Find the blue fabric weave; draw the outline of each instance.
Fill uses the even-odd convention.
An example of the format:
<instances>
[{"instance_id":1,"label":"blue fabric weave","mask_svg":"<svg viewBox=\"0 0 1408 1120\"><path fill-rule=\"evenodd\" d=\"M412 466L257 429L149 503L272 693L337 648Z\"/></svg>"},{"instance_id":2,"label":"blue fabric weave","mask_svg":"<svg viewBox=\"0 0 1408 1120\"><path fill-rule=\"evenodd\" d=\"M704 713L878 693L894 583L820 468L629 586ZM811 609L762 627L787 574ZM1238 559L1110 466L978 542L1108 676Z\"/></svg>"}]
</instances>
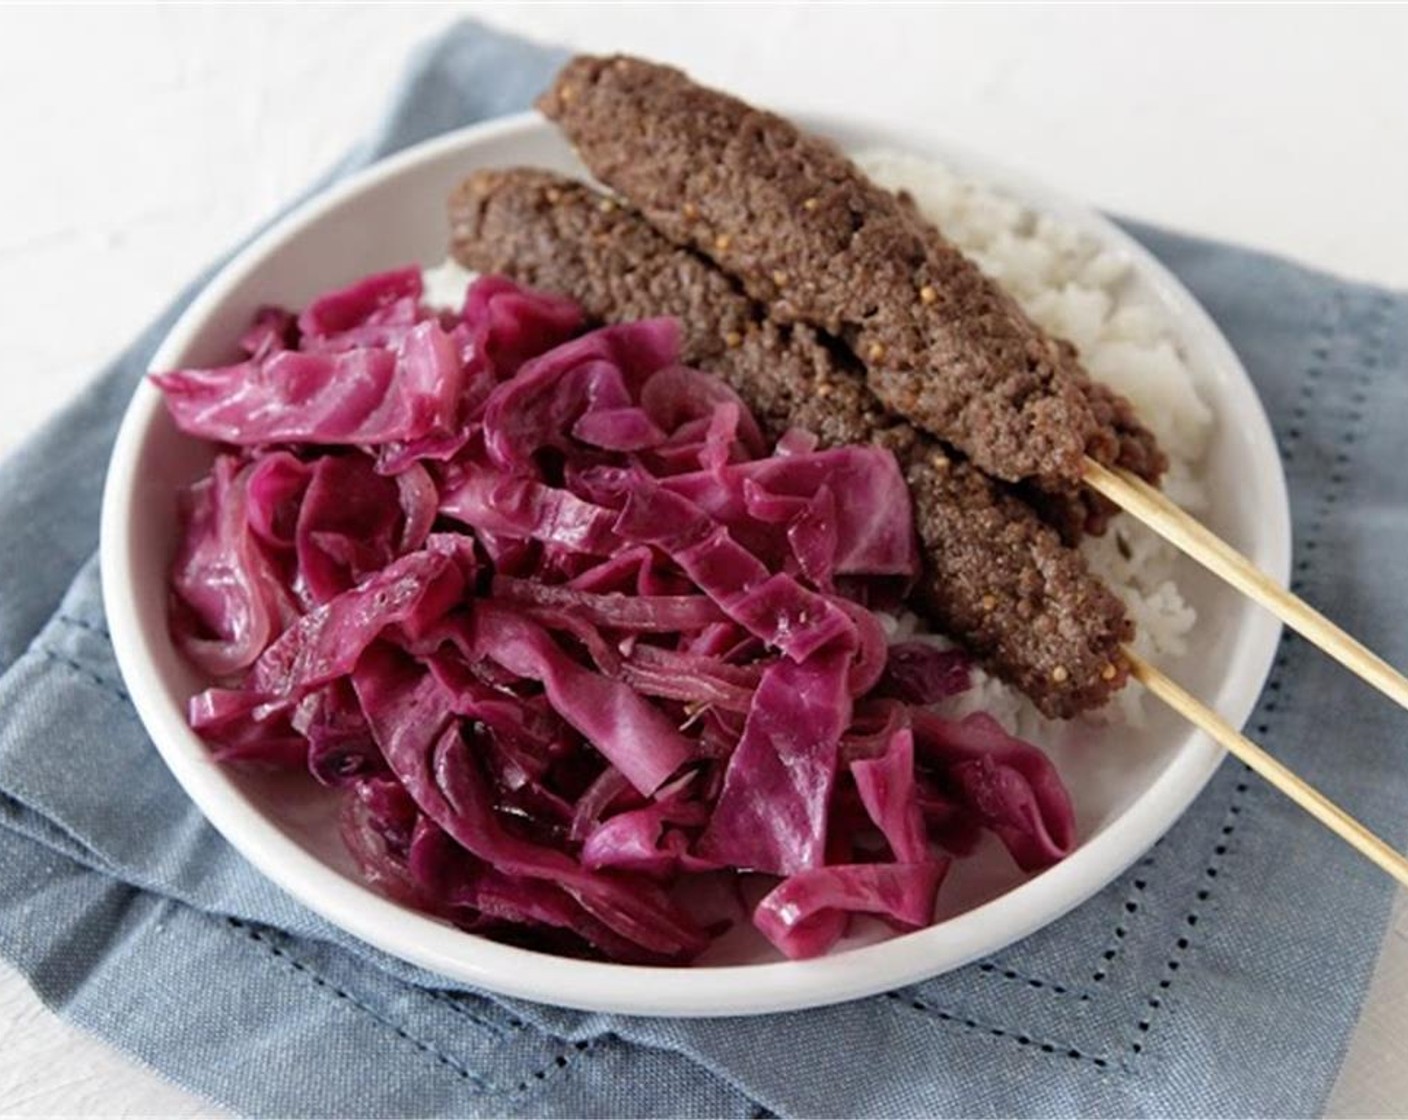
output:
<instances>
[{"instance_id":1,"label":"blue fabric weave","mask_svg":"<svg viewBox=\"0 0 1408 1120\"><path fill-rule=\"evenodd\" d=\"M0 469L0 952L57 1012L186 1087L248 1115L814 1116L985 1115L1317 1115L1333 1082L1380 942L1392 890L1388 880L1234 763L1226 764L1186 817L1128 874L1082 908L994 958L914 987L834 1008L753 1020L659 1021L584 1014L486 997L407 966L348 938L267 883L213 832L165 770L128 703L105 630L95 559L100 485L118 418L157 343L196 288L192 288L77 400ZM1408 659L1408 480L1398 457L1408 421L1408 297L1342 281L1244 250L1135 226L1133 232L1183 279L1221 325L1251 371L1277 431L1290 482L1297 541L1296 588L1396 663ZM1404 840L1408 779L1403 717L1299 640L1288 639L1250 727L1290 764L1395 842ZM525 106L562 56L462 23L419 52L381 125L333 178L443 130Z\"/></svg>"}]
</instances>

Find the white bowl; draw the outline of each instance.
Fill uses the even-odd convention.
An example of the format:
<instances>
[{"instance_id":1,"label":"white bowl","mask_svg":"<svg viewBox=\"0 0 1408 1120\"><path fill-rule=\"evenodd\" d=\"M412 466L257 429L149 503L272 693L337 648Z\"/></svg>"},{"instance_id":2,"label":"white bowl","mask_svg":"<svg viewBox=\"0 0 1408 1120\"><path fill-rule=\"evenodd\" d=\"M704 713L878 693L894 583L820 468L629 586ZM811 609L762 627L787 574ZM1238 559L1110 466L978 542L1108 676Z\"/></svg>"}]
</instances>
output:
<instances>
[{"instance_id":1,"label":"white bowl","mask_svg":"<svg viewBox=\"0 0 1408 1120\"><path fill-rule=\"evenodd\" d=\"M1170 828L1211 776L1223 754L1209 740L1160 709L1143 729L1092 736L1104 742L1049 745L1077 803L1082 844L1065 862L1028 881L967 871L941 891L941 924L804 962L785 962L743 937L690 969L645 968L565 959L502 945L460 931L380 897L359 882L335 832L331 799L291 780L252 776L219 767L184 721L184 701L204 684L167 637L166 578L175 540L175 497L211 460L210 447L177 433L151 384L135 393L117 440L106 485L102 522L102 584L118 662L139 714L171 771L216 828L265 875L328 920L378 948L457 980L502 993L570 1007L648 1015L694 1016L763 1013L843 1001L930 977L997 950L1052 921L1103 888ZM274 302L298 306L321 291L391 265L442 260L446 244L445 198L460 178L475 168L531 164L581 174L566 144L536 115L526 114L449 134L387 160L303 205L241 253L196 299L153 358L156 370L230 360L234 341L258 305ZM1164 313L1220 422L1206 466L1215 508L1205 520L1273 576L1285 580L1289 555L1289 518L1283 477L1269 425L1243 368L1213 323L1176 279L1136 243L1100 216L963 152L881 128L801 115L806 124L853 149L880 145L929 155L1082 229L1129 256L1135 285ZM1237 726L1249 716L1271 664L1280 626L1186 561L1178 579L1200 615L1193 655L1173 668L1182 681Z\"/></svg>"}]
</instances>

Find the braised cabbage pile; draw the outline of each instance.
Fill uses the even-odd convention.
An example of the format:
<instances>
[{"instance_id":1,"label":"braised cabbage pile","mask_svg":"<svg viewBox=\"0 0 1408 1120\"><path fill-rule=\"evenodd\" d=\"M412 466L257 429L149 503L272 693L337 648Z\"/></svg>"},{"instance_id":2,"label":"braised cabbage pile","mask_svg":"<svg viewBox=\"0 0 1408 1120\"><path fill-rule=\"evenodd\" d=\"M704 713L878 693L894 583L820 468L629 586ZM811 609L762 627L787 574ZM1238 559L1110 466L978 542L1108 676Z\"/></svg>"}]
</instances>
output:
<instances>
[{"instance_id":1,"label":"braised cabbage pile","mask_svg":"<svg viewBox=\"0 0 1408 1120\"><path fill-rule=\"evenodd\" d=\"M906 930L930 924L945 871L989 830L1025 870L1060 860L1075 840L1070 802L1050 761L983 714L945 720L930 706L970 685L964 656L919 641L888 645L882 612L896 611L919 568L907 488L891 453L871 446L821 450L799 430L768 447L753 417L722 380L678 364L678 324L665 318L587 330L574 303L490 276L474 281L457 313L426 307L416 268L371 276L297 313L266 308L249 325L240 363L155 376L178 427L219 445L211 472L184 495L181 543L171 571L171 629L182 651L214 684L190 701L189 720L222 762L298 769L344 793L343 835L367 881L387 896L474 932L549 951L642 963L685 963L721 932L688 901L691 882L738 885L756 927L789 958L823 954L862 912Z\"/></svg>"}]
</instances>

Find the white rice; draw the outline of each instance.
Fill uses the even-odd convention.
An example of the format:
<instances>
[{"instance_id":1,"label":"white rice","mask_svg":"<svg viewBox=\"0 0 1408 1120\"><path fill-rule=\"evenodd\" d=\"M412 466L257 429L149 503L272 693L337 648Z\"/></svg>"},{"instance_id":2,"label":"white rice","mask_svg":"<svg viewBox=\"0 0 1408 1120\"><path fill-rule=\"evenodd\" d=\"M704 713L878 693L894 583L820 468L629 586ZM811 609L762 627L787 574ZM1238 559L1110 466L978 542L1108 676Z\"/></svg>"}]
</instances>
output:
<instances>
[{"instance_id":1,"label":"white rice","mask_svg":"<svg viewBox=\"0 0 1408 1120\"><path fill-rule=\"evenodd\" d=\"M477 274L465 268L452 255L439 264L422 269L423 302L430 307L458 311L464 302L466 289Z\"/></svg>"},{"instance_id":2,"label":"white rice","mask_svg":"<svg viewBox=\"0 0 1408 1120\"><path fill-rule=\"evenodd\" d=\"M1006 288L1045 331L1073 342L1090 374L1127 396L1170 457L1165 493L1194 512L1206 507L1206 494L1198 474L1214 426L1212 413L1198 395L1188 366L1156 309L1140 299L1127 282L1131 263L1120 251L1106 249L1080 230L1031 209L986 185L963 179L941 164L906 154L884 151L864 154L856 161L879 185L910 192L921 212L988 275ZM1178 552L1140 525L1120 515L1103 538L1088 538L1081 546L1092 567L1123 598L1137 627L1134 650L1157 664L1182 655L1197 616L1171 578ZM951 702L954 715L980 709L991 713L1015 733L1042 743L1058 732L1021 693L979 671L975 689ZM1142 723L1141 692L1133 685L1119 693L1115 704L1090 718ZM896 636L915 632L913 616L897 621Z\"/></svg>"}]
</instances>

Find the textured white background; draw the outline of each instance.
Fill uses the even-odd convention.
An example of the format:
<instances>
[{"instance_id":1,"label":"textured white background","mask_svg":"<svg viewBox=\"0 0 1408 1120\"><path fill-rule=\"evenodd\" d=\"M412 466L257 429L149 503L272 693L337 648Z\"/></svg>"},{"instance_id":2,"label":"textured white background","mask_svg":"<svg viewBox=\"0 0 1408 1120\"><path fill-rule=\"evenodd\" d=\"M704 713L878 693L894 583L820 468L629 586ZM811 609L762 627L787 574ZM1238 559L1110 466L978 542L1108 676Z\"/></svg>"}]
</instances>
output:
<instances>
[{"instance_id":1,"label":"textured white background","mask_svg":"<svg viewBox=\"0 0 1408 1120\"><path fill-rule=\"evenodd\" d=\"M1404 202L1408 197L1408 9L851 7L410 5L345 7L0 9L0 354L0 453L19 441L132 335L194 271L321 171L358 137L381 103L409 47L465 11L534 36L591 49L627 49L682 63L703 78L761 100L905 120L983 151L1104 208L1285 253L1356 278L1408 287ZM13 973L0 964L0 1115L197 1115L212 1109L53 1018ZM1330 1107L1334 1115L1408 1114L1408 912L1400 905L1358 1034Z\"/></svg>"}]
</instances>

